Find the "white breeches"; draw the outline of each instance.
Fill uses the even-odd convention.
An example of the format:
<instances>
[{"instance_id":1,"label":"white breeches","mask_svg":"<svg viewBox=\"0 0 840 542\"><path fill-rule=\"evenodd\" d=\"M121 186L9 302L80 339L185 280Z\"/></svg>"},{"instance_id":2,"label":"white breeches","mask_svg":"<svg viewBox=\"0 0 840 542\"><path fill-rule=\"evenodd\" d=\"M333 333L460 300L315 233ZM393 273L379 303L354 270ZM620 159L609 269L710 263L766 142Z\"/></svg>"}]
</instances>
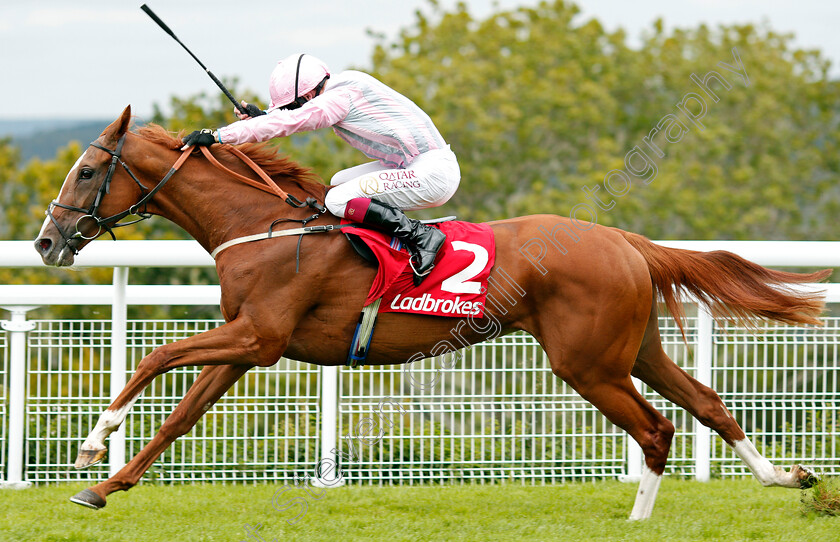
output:
<instances>
[{"instance_id":1,"label":"white breeches","mask_svg":"<svg viewBox=\"0 0 840 542\"><path fill-rule=\"evenodd\" d=\"M415 210L439 206L448 201L458 188L460 181L460 170L455 156L448 146L445 148L429 151L416 157L407 168L389 168L378 162L367 163L340 171L334 175L331 181L332 188L326 193L325 204L330 212L339 217L344 217L347 202L355 198L371 198L394 206L403 210Z\"/></svg>"}]
</instances>

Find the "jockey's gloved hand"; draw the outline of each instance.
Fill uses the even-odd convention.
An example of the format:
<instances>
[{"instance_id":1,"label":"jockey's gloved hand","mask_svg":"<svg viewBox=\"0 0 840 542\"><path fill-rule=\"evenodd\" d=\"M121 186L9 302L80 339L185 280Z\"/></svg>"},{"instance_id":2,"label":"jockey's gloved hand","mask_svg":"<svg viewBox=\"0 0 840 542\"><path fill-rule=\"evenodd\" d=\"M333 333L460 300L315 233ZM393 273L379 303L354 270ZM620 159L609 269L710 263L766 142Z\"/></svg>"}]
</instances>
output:
<instances>
[{"instance_id":1,"label":"jockey's gloved hand","mask_svg":"<svg viewBox=\"0 0 840 542\"><path fill-rule=\"evenodd\" d=\"M266 111L259 109L256 105L252 104L246 104L245 108L251 118L259 116L266 115Z\"/></svg>"},{"instance_id":2,"label":"jockey's gloved hand","mask_svg":"<svg viewBox=\"0 0 840 542\"><path fill-rule=\"evenodd\" d=\"M234 113L240 120L244 120L268 114L265 111L260 109L256 105L247 103L243 99L241 102L241 107L245 110L244 114L239 107L234 107Z\"/></svg>"},{"instance_id":3,"label":"jockey's gloved hand","mask_svg":"<svg viewBox=\"0 0 840 542\"><path fill-rule=\"evenodd\" d=\"M209 146L218 142L217 135L209 129L203 129L195 131L183 138L184 148L191 146Z\"/></svg>"}]
</instances>

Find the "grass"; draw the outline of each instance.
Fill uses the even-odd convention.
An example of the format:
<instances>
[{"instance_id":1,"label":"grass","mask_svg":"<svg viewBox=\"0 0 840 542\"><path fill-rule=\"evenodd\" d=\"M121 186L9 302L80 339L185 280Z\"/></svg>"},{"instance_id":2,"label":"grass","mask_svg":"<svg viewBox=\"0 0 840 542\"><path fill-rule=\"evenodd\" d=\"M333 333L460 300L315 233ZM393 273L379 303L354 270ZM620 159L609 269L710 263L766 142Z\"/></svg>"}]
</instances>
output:
<instances>
[{"instance_id":1,"label":"grass","mask_svg":"<svg viewBox=\"0 0 840 542\"><path fill-rule=\"evenodd\" d=\"M802 508L805 513L811 513L828 516L840 516L840 480L829 478L823 478L808 491L802 492Z\"/></svg>"},{"instance_id":2,"label":"grass","mask_svg":"<svg viewBox=\"0 0 840 542\"><path fill-rule=\"evenodd\" d=\"M248 536L242 526L260 524L262 540L351 541L553 541L649 541L836 540L840 531L840 518L802 512L800 491L777 488L763 488L752 479L714 481L703 483L665 478L651 519L643 522L627 522L637 485L610 481L547 486L498 485L387 487L347 487L329 490L318 501L310 497L307 513L293 526L285 522L302 510L297 504L281 512L271 506L272 497L281 485L146 485L110 496L108 507L96 512L70 503L67 498L86 486L77 483L0 492L0 539L4 541L86 542L123 541L224 541L259 540ZM278 497L278 509L294 497L305 497L303 490L294 489Z\"/></svg>"}]
</instances>

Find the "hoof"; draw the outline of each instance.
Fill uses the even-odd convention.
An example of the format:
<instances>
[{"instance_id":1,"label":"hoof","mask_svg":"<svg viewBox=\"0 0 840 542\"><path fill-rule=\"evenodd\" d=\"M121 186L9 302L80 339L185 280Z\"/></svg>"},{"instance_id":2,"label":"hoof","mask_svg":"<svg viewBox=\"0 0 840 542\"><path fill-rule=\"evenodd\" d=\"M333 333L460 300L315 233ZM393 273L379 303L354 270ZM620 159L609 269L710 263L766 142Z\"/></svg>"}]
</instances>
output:
<instances>
[{"instance_id":1,"label":"hoof","mask_svg":"<svg viewBox=\"0 0 840 542\"><path fill-rule=\"evenodd\" d=\"M820 480L816 473L809 468L795 465L792 470L798 478L801 489L808 489L817 484Z\"/></svg>"},{"instance_id":2,"label":"hoof","mask_svg":"<svg viewBox=\"0 0 840 542\"><path fill-rule=\"evenodd\" d=\"M107 454L107 447L100 450L90 450L80 449L74 464L76 469L80 469L87 468L102 461Z\"/></svg>"},{"instance_id":3,"label":"hoof","mask_svg":"<svg viewBox=\"0 0 840 542\"><path fill-rule=\"evenodd\" d=\"M69 499L71 502L96 510L103 508L106 504L106 500L91 490L89 489L85 489Z\"/></svg>"}]
</instances>

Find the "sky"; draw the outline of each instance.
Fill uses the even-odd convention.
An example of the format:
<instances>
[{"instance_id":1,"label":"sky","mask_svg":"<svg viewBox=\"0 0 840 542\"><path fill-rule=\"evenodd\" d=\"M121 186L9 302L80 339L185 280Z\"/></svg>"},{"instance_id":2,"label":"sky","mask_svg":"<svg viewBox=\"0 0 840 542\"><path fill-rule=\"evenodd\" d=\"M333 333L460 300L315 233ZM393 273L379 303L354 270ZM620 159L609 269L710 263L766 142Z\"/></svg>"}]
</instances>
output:
<instances>
[{"instance_id":1,"label":"sky","mask_svg":"<svg viewBox=\"0 0 840 542\"><path fill-rule=\"evenodd\" d=\"M140 118L151 115L154 103L166 108L171 95L186 97L202 91L216 92L216 87L194 60L139 9L142 0L87 0L83 2L62 0L0 0L0 119L94 118L115 119L128 103ZM307 2L280 0L182 0L178 1L146 0L151 8L217 77L238 77L241 87L253 90L267 102L267 78L276 61L296 52L308 52L321 58L334 70L369 67L374 41L368 29L394 38L400 29L412 26L416 9L429 13L427 0L314 0ZM662 17L667 28L740 23L766 23L777 32L794 32L799 47L820 49L833 62L832 75L840 78L840 2L821 0L774 1L758 0L579 0L579 23L595 17L610 31L624 27L632 45L657 17ZM537 0L465 0L471 14L478 19L504 9L536 5ZM453 7L455 0L439 0L442 6Z\"/></svg>"}]
</instances>

